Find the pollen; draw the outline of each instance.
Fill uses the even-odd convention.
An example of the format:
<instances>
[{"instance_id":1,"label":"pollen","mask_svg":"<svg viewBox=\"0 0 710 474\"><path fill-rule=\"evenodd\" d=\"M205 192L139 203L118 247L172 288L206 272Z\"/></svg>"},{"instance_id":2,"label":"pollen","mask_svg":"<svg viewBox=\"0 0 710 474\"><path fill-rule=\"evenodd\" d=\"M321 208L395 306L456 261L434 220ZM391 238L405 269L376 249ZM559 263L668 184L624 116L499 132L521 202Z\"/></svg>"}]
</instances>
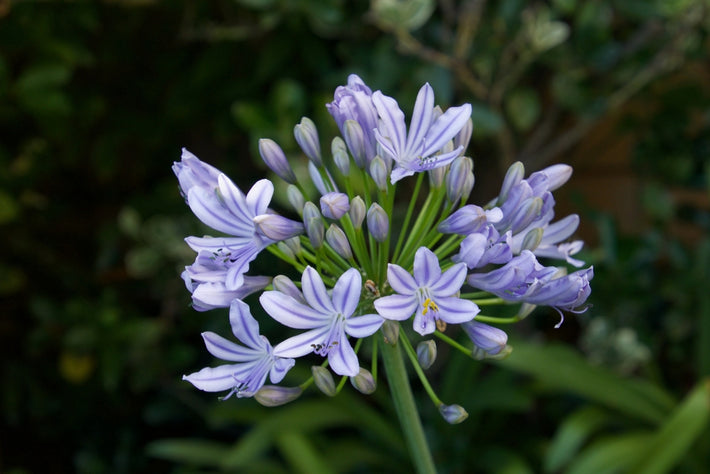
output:
<instances>
[{"instance_id":1,"label":"pollen","mask_svg":"<svg viewBox=\"0 0 710 474\"><path fill-rule=\"evenodd\" d=\"M429 298L428 299L427 297L423 303L424 310L423 308L422 315L426 315L430 309L435 312L435 313L439 311L439 309L435 302Z\"/></svg>"}]
</instances>

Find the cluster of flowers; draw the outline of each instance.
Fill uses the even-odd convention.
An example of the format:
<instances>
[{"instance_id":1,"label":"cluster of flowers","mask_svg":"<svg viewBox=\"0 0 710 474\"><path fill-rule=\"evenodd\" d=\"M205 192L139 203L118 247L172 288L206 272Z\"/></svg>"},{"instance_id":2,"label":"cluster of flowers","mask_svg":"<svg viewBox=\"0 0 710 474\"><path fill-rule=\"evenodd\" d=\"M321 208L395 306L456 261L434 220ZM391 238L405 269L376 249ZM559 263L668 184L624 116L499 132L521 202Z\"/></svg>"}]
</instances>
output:
<instances>
[{"instance_id":1,"label":"cluster of flowers","mask_svg":"<svg viewBox=\"0 0 710 474\"><path fill-rule=\"evenodd\" d=\"M423 341L414 352L405 331L400 331L398 322L413 318L413 330L422 336L433 334L476 358L503 357L510 351L505 331L486 323L505 323L523 318L537 305L547 305L562 311L583 311L593 275L592 267L567 274L566 268L540 264L538 257L558 259L578 268L584 263L571 257L583 247L580 241L567 242L580 222L576 214L554 222L554 191L568 180L573 169L566 165L554 165L524 178L524 166L518 162L508 170L498 196L484 207L466 203L474 184L473 160L463 155L472 135L471 106L466 104L443 111L435 105L433 89L427 83L418 92L409 127L396 100L370 88L356 75L349 76L347 85L338 87L328 108L343 136L332 139L330 157L323 154L315 125L306 117L294 128L295 139L308 158L309 177L319 194L316 201L308 201L304 177L299 180L281 148L271 139L259 140L260 155L271 170L287 184L288 198L298 221L278 214L269 207L275 187L270 180L260 180L245 194L225 175L184 149L181 160L173 165L182 193L194 214L206 225L226 236L187 237L187 244L198 253L195 261L182 275L197 311L229 307L230 324L240 345L211 332L202 333L208 352L230 364L205 368L183 378L201 390L255 398L265 405L277 405L297 397L313 380L324 393L336 393L329 368L366 394L375 390L376 344L402 341L414 356L411 362L427 369L436 354L434 341ZM264 311L278 323L304 332L273 345L259 331L259 325L242 299L257 291ZM291 265L301 275L299 283L282 274L271 277L247 275L250 264L265 249ZM277 385L300 357L313 353L328 358L298 387L265 386L266 379ZM516 318L498 319L480 314L479 305L522 303ZM406 210L395 211L396 182L414 175ZM466 348L444 334L448 324L461 326L474 345ZM363 340L373 341L373 371L362 368L358 359Z\"/></svg>"}]
</instances>

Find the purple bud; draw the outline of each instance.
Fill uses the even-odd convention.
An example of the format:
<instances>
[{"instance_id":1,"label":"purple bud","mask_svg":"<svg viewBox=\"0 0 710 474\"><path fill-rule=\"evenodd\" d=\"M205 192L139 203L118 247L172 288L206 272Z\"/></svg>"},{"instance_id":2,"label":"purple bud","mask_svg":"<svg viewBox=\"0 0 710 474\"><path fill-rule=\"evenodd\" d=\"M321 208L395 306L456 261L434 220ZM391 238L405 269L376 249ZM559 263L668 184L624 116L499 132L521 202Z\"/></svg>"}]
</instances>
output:
<instances>
[{"instance_id":1,"label":"purple bud","mask_svg":"<svg viewBox=\"0 0 710 474\"><path fill-rule=\"evenodd\" d=\"M400 329L399 321L389 320L385 320L381 328L383 335L384 341L385 343L393 346L397 343Z\"/></svg>"},{"instance_id":2,"label":"purple bud","mask_svg":"<svg viewBox=\"0 0 710 474\"><path fill-rule=\"evenodd\" d=\"M331 150L334 161L336 166L343 176L348 177L350 173L350 159L346 147L346 145L342 138L336 136L332 141L331 146Z\"/></svg>"},{"instance_id":3,"label":"purple bud","mask_svg":"<svg viewBox=\"0 0 710 474\"><path fill-rule=\"evenodd\" d=\"M545 174L548 180L547 187L547 191L554 191L566 183L573 173L573 169L571 166L564 164L555 164L541 170L538 172Z\"/></svg>"},{"instance_id":4,"label":"purple bud","mask_svg":"<svg viewBox=\"0 0 710 474\"><path fill-rule=\"evenodd\" d=\"M287 198L289 202L295 211L302 217L303 212L303 208L305 204L305 199L303 195L297 186L293 185L289 185L287 188Z\"/></svg>"},{"instance_id":5,"label":"purple bud","mask_svg":"<svg viewBox=\"0 0 710 474\"><path fill-rule=\"evenodd\" d=\"M303 217L307 235L308 235L310 241L314 248L320 248L323 244L325 228L323 219L316 205L309 201L305 204L304 208Z\"/></svg>"},{"instance_id":6,"label":"purple bud","mask_svg":"<svg viewBox=\"0 0 710 474\"><path fill-rule=\"evenodd\" d=\"M274 214L262 214L253 218L253 222L256 227L257 232L274 241L281 241L302 234L304 230L304 226L299 222Z\"/></svg>"},{"instance_id":7,"label":"purple bud","mask_svg":"<svg viewBox=\"0 0 710 474\"><path fill-rule=\"evenodd\" d=\"M326 232L325 238L328 243L335 251L339 255L344 258L350 260L353 256L352 251L346 235L336 224L331 224L331 225Z\"/></svg>"},{"instance_id":8,"label":"purple bud","mask_svg":"<svg viewBox=\"0 0 710 474\"><path fill-rule=\"evenodd\" d=\"M172 169L178 179L181 192L185 198L189 190L194 187L200 187L212 191L218 186L218 178L221 173L218 169L208 164L203 162L185 148L182 148L181 162L174 162Z\"/></svg>"},{"instance_id":9,"label":"purple bud","mask_svg":"<svg viewBox=\"0 0 710 474\"><path fill-rule=\"evenodd\" d=\"M520 162L516 162L510 166L504 178L500 193L498 199L498 205L499 205L507 200L508 194L512 188L518 184L523 178L525 172L524 165Z\"/></svg>"},{"instance_id":10,"label":"purple bud","mask_svg":"<svg viewBox=\"0 0 710 474\"><path fill-rule=\"evenodd\" d=\"M464 156L460 156L453 161L446 177L446 185L447 197L449 201L454 204L458 203L464 194L466 182L469 176L473 176L473 161L469 158Z\"/></svg>"},{"instance_id":11,"label":"purple bud","mask_svg":"<svg viewBox=\"0 0 710 474\"><path fill-rule=\"evenodd\" d=\"M303 117L300 123L294 127L294 135L297 142L303 151L314 164L320 167L322 164L320 145L318 134L316 127L312 120L307 117Z\"/></svg>"},{"instance_id":12,"label":"purple bud","mask_svg":"<svg viewBox=\"0 0 710 474\"><path fill-rule=\"evenodd\" d=\"M435 341L431 340L427 340L419 343L416 349L417 359L420 365L424 370L428 369L432 366L436 359L437 355L437 347Z\"/></svg>"},{"instance_id":13,"label":"purple bud","mask_svg":"<svg viewBox=\"0 0 710 474\"><path fill-rule=\"evenodd\" d=\"M372 374L367 370L361 367L358 374L350 379L352 386L360 392L366 395L374 393L376 389L376 383Z\"/></svg>"},{"instance_id":14,"label":"purple bud","mask_svg":"<svg viewBox=\"0 0 710 474\"><path fill-rule=\"evenodd\" d=\"M372 203L367 213L367 220L368 230L377 242L384 242L388 236L389 228L389 219L385 210L377 203Z\"/></svg>"},{"instance_id":15,"label":"purple bud","mask_svg":"<svg viewBox=\"0 0 710 474\"><path fill-rule=\"evenodd\" d=\"M471 321L460 325L472 341L474 345L472 355L475 359L480 360L496 356L504 351L507 345L508 338L506 333L499 329L489 325L475 321Z\"/></svg>"},{"instance_id":16,"label":"purple bud","mask_svg":"<svg viewBox=\"0 0 710 474\"><path fill-rule=\"evenodd\" d=\"M365 146L365 137L362 128L358 122L354 120L346 120L344 123L343 135L348 148L351 152L357 167L364 168L367 163L367 150Z\"/></svg>"},{"instance_id":17,"label":"purple bud","mask_svg":"<svg viewBox=\"0 0 710 474\"><path fill-rule=\"evenodd\" d=\"M327 396L332 397L337 394L336 389L335 383L332 375L330 371L324 367L320 366L312 366L311 369L312 374L316 387Z\"/></svg>"},{"instance_id":18,"label":"purple bud","mask_svg":"<svg viewBox=\"0 0 710 474\"><path fill-rule=\"evenodd\" d=\"M352 221L355 229L361 229L364 220L366 215L366 210L364 200L359 196L354 197L350 204L350 209L349 214Z\"/></svg>"},{"instance_id":19,"label":"purple bud","mask_svg":"<svg viewBox=\"0 0 710 474\"><path fill-rule=\"evenodd\" d=\"M379 156L375 156L370 163L369 168L369 173L376 185L380 191L387 191L387 182L389 177L389 173L386 165L383 159Z\"/></svg>"},{"instance_id":20,"label":"purple bud","mask_svg":"<svg viewBox=\"0 0 710 474\"><path fill-rule=\"evenodd\" d=\"M449 234L452 233L462 235L467 235L481 230L489 223L495 223L501 220L503 214L499 208L494 208L487 211L476 205L469 204L457 210L439 224L438 229L440 232Z\"/></svg>"},{"instance_id":21,"label":"purple bud","mask_svg":"<svg viewBox=\"0 0 710 474\"><path fill-rule=\"evenodd\" d=\"M296 177L284 153L278 144L274 140L261 138L258 143L259 152L263 160L270 169L283 180L291 184L296 184Z\"/></svg>"},{"instance_id":22,"label":"purple bud","mask_svg":"<svg viewBox=\"0 0 710 474\"><path fill-rule=\"evenodd\" d=\"M447 167L445 166L431 169L428 172L429 181L432 188L440 188L443 184L445 180L447 171Z\"/></svg>"},{"instance_id":23,"label":"purple bud","mask_svg":"<svg viewBox=\"0 0 710 474\"><path fill-rule=\"evenodd\" d=\"M337 192L331 192L323 195L320 199L320 205L322 214L328 218L337 220L341 218L350 208L349 198L346 194Z\"/></svg>"},{"instance_id":24,"label":"purple bud","mask_svg":"<svg viewBox=\"0 0 710 474\"><path fill-rule=\"evenodd\" d=\"M272 279L272 285L275 290L285 294L304 304L307 304L305 298L300 290L291 279L284 275L278 275Z\"/></svg>"},{"instance_id":25,"label":"purple bud","mask_svg":"<svg viewBox=\"0 0 710 474\"><path fill-rule=\"evenodd\" d=\"M543 229L539 227L535 227L526 233L522 241L521 250L525 249L533 251L539 246L543 236Z\"/></svg>"},{"instance_id":26,"label":"purple bud","mask_svg":"<svg viewBox=\"0 0 710 474\"><path fill-rule=\"evenodd\" d=\"M462 422L468 418L468 414L465 409L458 405L448 405L441 404L439 407L440 415L450 424L457 424Z\"/></svg>"},{"instance_id":27,"label":"purple bud","mask_svg":"<svg viewBox=\"0 0 710 474\"><path fill-rule=\"evenodd\" d=\"M297 399L301 395L303 390L299 387L284 387L269 385L264 385L253 397L257 402L266 407L274 407L282 405Z\"/></svg>"}]
</instances>

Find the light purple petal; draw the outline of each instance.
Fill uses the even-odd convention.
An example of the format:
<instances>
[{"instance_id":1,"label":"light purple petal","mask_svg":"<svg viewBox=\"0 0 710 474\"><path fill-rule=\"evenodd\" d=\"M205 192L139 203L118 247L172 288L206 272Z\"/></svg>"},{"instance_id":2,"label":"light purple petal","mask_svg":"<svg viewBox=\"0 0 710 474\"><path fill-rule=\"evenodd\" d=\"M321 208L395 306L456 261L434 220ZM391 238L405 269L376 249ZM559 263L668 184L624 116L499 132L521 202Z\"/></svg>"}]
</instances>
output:
<instances>
[{"instance_id":1,"label":"light purple petal","mask_svg":"<svg viewBox=\"0 0 710 474\"><path fill-rule=\"evenodd\" d=\"M472 301L454 297L447 297L443 298L437 298L436 301L438 309L437 318L451 324L458 324L470 321L480 312L479 307Z\"/></svg>"},{"instance_id":2,"label":"light purple petal","mask_svg":"<svg viewBox=\"0 0 710 474\"><path fill-rule=\"evenodd\" d=\"M467 269L465 263L461 263L453 266L443 273L439 279L430 287L432 294L436 296L451 296L459 291L466 278Z\"/></svg>"},{"instance_id":3,"label":"light purple petal","mask_svg":"<svg viewBox=\"0 0 710 474\"><path fill-rule=\"evenodd\" d=\"M416 172L428 171L433 169L442 167L448 165L461 155L463 148L459 147L452 151L438 155L420 155L426 159L415 159L402 164L407 167L407 168Z\"/></svg>"},{"instance_id":4,"label":"light purple petal","mask_svg":"<svg viewBox=\"0 0 710 474\"><path fill-rule=\"evenodd\" d=\"M424 138L432 123L434 106L434 91L427 82L419 91L416 99L408 133L405 150L405 154L409 156L418 156L420 151L423 147Z\"/></svg>"},{"instance_id":5,"label":"light purple petal","mask_svg":"<svg viewBox=\"0 0 710 474\"><path fill-rule=\"evenodd\" d=\"M241 237L201 237L191 236L186 238L185 241L195 252L206 251L212 253L219 253L219 251L224 249L239 248L245 247L255 240L251 233L249 236Z\"/></svg>"},{"instance_id":6,"label":"light purple petal","mask_svg":"<svg viewBox=\"0 0 710 474\"><path fill-rule=\"evenodd\" d=\"M252 215L252 217L258 215L267 213L268 206L272 198L274 190L273 184L268 179L263 179L258 181L257 181L247 194L246 199L247 208Z\"/></svg>"},{"instance_id":7,"label":"light purple petal","mask_svg":"<svg viewBox=\"0 0 710 474\"><path fill-rule=\"evenodd\" d=\"M315 346L322 345L330 331L330 326L322 326L302 333L287 339L275 346L273 350L273 354L278 357L300 357L305 355L314 351Z\"/></svg>"},{"instance_id":8,"label":"light purple petal","mask_svg":"<svg viewBox=\"0 0 710 474\"><path fill-rule=\"evenodd\" d=\"M244 222L236 218L223 204L219 199L214 191L208 191L202 188L193 187L188 192L187 198L188 204L195 215L206 225L214 229L224 233L236 236L248 236L253 234L253 225Z\"/></svg>"},{"instance_id":9,"label":"light purple petal","mask_svg":"<svg viewBox=\"0 0 710 474\"><path fill-rule=\"evenodd\" d=\"M335 311L347 317L353 314L360 300L362 284L362 277L357 269L351 268L342 275L337 281L332 293L332 301Z\"/></svg>"},{"instance_id":10,"label":"light purple petal","mask_svg":"<svg viewBox=\"0 0 710 474\"><path fill-rule=\"evenodd\" d=\"M250 221L253 216L247 207L244 195L241 191L225 174L221 174L218 178L218 187L219 195L224 205L235 218L242 224L247 227L253 227Z\"/></svg>"},{"instance_id":11,"label":"light purple petal","mask_svg":"<svg viewBox=\"0 0 710 474\"><path fill-rule=\"evenodd\" d=\"M266 352L268 349L268 343L259 335L259 325L255 318L251 315L249 306L239 299L233 301L230 307L229 318L232 331L236 338L249 347Z\"/></svg>"},{"instance_id":12,"label":"light purple petal","mask_svg":"<svg viewBox=\"0 0 710 474\"><path fill-rule=\"evenodd\" d=\"M213 369L208 367L187 376L183 376L183 380L189 381L197 388L204 391L213 392L217 392L232 389L238 383L234 375L243 372L243 368L238 364L234 365L222 365Z\"/></svg>"},{"instance_id":13,"label":"light purple petal","mask_svg":"<svg viewBox=\"0 0 710 474\"><path fill-rule=\"evenodd\" d=\"M324 314L332 314L336 313L335 309L324 284L320 276L316 270L309 266L303 271L302 282L302 291L308 304L317 311Z\"/></svg>"},{"instance_id":14,"label":"light purple petal","mask_svg":"<svg viewBox=\"0 0 710 474\"><path fill-rule=\"evenodd\" d=\"M272 383L276 384L282 381L287 372L295 365L295 360L291 358L281 358L276 358L272 367L270 371L269 377Z\"/></svg>"},{"instance_id":15,"label":"light purple petal","mask_svg":"<svg viewBox=\"0 0 710 474\"><path fill-rule=\"evenodd\" d=\"M348 318L345 322L345 332L352 337L361 338L367 337L375 333L381 326L384 322L384 320L379 314L369 314L360 316Z\"/></svg>"},{"instance_id":16,"label":"light purple petal","mask_svg":"<svg viewBox=\"0 0 710 474\"><path fill-rule=\"evenodd\" d=\"M437 257L432 251L425 247L421 247L416 251L413 267L413 271L414 277L419 287L429 287L439 280L441 273L440 265Z\"/></svg>"},{"instance_id":17,"label":"light purple petal","mask_svg":"<svg viewBox=\"0 0 710 474\"><path fill-rule=\"evenodd\" d=\"M260 302L265 311L273 318L277 321L289 327L297 329L310 329L320 327L326 324L331 315L325 315L308 306L302 304L290 296L276 291L266 291L260 297Z\"/></svg>"},{"instance_id":18,"label":"light purple petal","mask_svg":"<svg viewBox=\"0 0 710 474\"><path fill-rule=\"evenodd\" d=\"M433 333L436 329L435 319L430 311L427 315L422 315L422 311L417 311L413 321L413 329L422 336Z\"/></svg>"},{"instance_id":19,"label":"light purple petal","mask_svg":"<svg viewBox=\"0 0 710 474\"><path fill-rule=\"evenodd\" d=\"M443 148L445 144L455 136L466 124L471 115L471 104L464 104L457 107L451 107L443 114L436 119L427 132L425 139L425 144L426 148L421 152L421 156L430 156Z\"/></svg>"},{"instance_id":20,"label":"light purple petal","mask_svg":"<svg viewBox=\"0 0 710 474\"><path fill-rule=\"evenodd\" d=\"M208 351L214 356L220 359L235 362L246 362L259 358L263 351L247 348L234 343L213 332L203 332L202 336Z\"/></svg>"},{"instance_id":21,"label":"light purple petal","mask_svg":"<svg viewBox=\"0 0 710 474\"><path fill-rule=\"evenodd\" d=\"M401 267L395 264L388 264L387 280L391 288L397 293L405 295L413 295L416 291L418 286L412 275Z\"/></svg>"},{"instance_id":22,"label":"light purple petal","mask_svg":"<svg viewBox=\"0 0 710 474\"><path fill-rule=\"evenodd\" d=\"M373 103L375 106L385 128L385 136L390 140L394 153L393 158L397 159L405 150L405 142L406 128L404 114L399 107L395 99L384 95L379 91L375 91L372 96ZM382 144L380 140L383 134L378 134L377 140Z\"/></svg>"},{"instance_id":23,"label":"light purple petal","mask_svg":"<svg viewBox=\"0 0 710 474\"><path fill-rule=\"evenodd\" d=\"M396 295L390 295L379 298L374 301L374 307L381 316L387 319L394 320L406 320L417 310L418 302L414 296Z\"/></svg>"},{"instance_id":24,"label":"light purple petal","mask_svg":"<svg viewBox=\"0 0 710 474\"><path fill-rule=\"evenodd\" d=\"M328 351L328 361L332 369L336 374L346 376L356 376L359 372L359 365L357 357L346 336L342 333L337 345L335 345Z\"/></svg>"},{"instance_id":25,"label":"light purple petal","mask_svg":"<svg viewBox=\"0 0 710 474\"><path fill-rule=\"evenodd\" d=\"M391 184L394 184L405 177L412 176L416 171L409 169L403 167L398 164L392 171L390 177Z\"/></svg>"}]
</instances>

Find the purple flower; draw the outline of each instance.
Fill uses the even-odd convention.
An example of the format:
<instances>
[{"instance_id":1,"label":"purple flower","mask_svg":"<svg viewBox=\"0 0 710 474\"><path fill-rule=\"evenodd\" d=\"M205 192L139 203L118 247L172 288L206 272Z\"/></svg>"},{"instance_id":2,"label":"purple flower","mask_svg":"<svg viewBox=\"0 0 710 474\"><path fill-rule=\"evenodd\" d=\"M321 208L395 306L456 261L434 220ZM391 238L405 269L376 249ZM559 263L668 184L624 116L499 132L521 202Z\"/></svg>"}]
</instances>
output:
<instances>
[{"instance_id":1,"label":"purple flower","mask_svg":"<svg viewBox=\"0 0 710 474\"><path fill-rule=\"evenodd\" d=\"M347 194L336 192L329 192L320 197L320 205L322 214L326 217L332 219L340 219L350 208L349 198Z\"/></svg>"},{"instance_id":2,"label":"purple flower","mask_svg":"<svg viewBox=\"0 0 710 474\"><path fill-rule=\"evenodd\" d=\"M275 354L284 357L298 357L314 352L322 356L326 356L333 371L340 375L353 376L359 374L359 365L357 357L348 340L348 336L359 338L370 336L383 324L383 320L378 314L369 314L353 317L361 298L362 278L358 270L352 269L345 272L337 281L330 296L317 270L307 266L303 273L302 284L302 292L307 304L304 304L291 296L277 291L268 291L261 294L260 301L266 312L279 322L289 327L310 330L281 342L274 349Z\"/></svg>"},{"instance_id":3,"label":"purple flower","mask_svg":"<svg viewBox=\"0 0 710 474\"><path fill-rule=\"evenodd\" d=\"M185 150L181 162L174 164L173 168L178 178L182 190L193 213L206 225L220 232L226 233L229 237L189 237L185 240L191 248L197 252L208 252L226 268L224 283L227 290L237 290L243 283L243 276L258 253L275 241L257 233L254 221L255 217L266 213L274 190L272 182L264 179L257 182L245 196L229 178L212 167L207 165Z\"/></svg>"},{"instance_id":4,"label":"purple flower","mask_svg":"<svg viewBox=\"0 0 710 474\"><path fill-rule=\"evenodd\" d=\"M508 338L506 333L500 329L474 320L463 324L462 327L471 340L474 344L474 348L471 355L478 359L482 359L500 354L506 347Z\"/></svg>"},{"instance_id":5,"label":"purple flower","mask_svg":"<svg viewBox=\"0 0 710 474\"><path fill-rule=\"evenodd\" d=\"M458 147L452 151L436 155L466 124L471 114L471 104L450 108L442 115L434 118L434 92L427 82L418 93L408 133L405 123L404 114L394 99L384 95L379 90L372 94L372 100L381 119L380 126L374 131L378 143L397 165L392 172L390 180L393 184L406 176L447 165L462 153L463 146Z\"/></svg>"},{"instance_id":6,"label":"purple flower","mask_svg":"<svg viewBox=\"0 0 710 474\"><path fill-rule=\"evenodd\" d=\"M208 367L182 378L199 389L211 392L230 390L224 399L234 394L239 398L251 397L263 386L268 375L272 383L279 383L295 363L294 359L284 358L274 355L272 347L267 339L259 333L259 325L250 313L248 305L239 300L234 300L230 308L230 322L233 334L244 346L236 344L212 332L204 332L202 335L208 350L214 357L237 363L223 365L213 368Z\"/></svg>"},{"instance_id":7,"label":"purple flower","mask_svg":"<svg viewBox=\"0 0 710 474\"><path fill-rule=\"evenodd\" d=\"M466 279L466 265L462 263L456 264L442 274L437 256L425 247L420 247L415 254L413 276L396 264L388 264L387 280L390 286L397 294L381 297L374 301L375 308L383 318L395 320L405 320L415 313L413 326L415 331L422 335L433 333L439 320L448 323L455 324L471 321L479 311L478 306L471 301L455 297Z\"/></svg>"}]
</instances>

